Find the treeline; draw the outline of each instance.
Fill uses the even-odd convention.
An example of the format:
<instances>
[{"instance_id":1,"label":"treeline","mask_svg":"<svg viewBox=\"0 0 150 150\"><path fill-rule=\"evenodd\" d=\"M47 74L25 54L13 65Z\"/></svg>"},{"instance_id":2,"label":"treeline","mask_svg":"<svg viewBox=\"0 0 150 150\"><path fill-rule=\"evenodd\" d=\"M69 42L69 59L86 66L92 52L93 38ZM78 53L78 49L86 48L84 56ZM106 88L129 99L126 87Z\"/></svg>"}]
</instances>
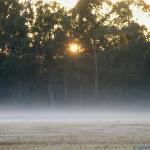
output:
<instances>
[{"instance_id":1,"label":"treeline","mask_svg":"<svg viewBox=\"0 0 150 150\"><path fill-rule=\"evenodd\" d=\"M134 21L131 6L138 7L144 11L149 13L150 9L143 1L121 1L116 3L112 3L107 0L100 1L94 0L80 0L72 10L67 10L58 3L54 2L44 3L41 1L36 2L34 5L28 1L21 3L17 0L0 0L0 98L1 102L16 102L29 104L33 102L50 102L53 107L59 104L67 104L65 105L78 104L82 105L91 104L102 104L107 103L122 104L139 102L141 98L148 101L150 95L149 91L150 85L150 41L149 33L145 26L141 26ZM83 49L83 51L77 54L72 54L67 51L69 43L79 42ZM104 7L109 9L106 12Z\"/></svg>"}]
</instances>

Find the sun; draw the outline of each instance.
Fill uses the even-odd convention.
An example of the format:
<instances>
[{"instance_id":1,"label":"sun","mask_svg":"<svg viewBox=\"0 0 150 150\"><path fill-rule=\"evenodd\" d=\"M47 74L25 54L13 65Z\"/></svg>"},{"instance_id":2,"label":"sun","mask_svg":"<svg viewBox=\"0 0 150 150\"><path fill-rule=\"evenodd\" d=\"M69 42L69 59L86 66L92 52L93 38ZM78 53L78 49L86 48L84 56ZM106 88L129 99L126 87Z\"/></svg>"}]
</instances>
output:
<instances>
[{"instance_id":1,"label":"sun","mask_svg":"<svg viewBox=\"0 0 150 150\"><path fill-rule=\"evenodd\" d=\"M78 45L80 44L74 43L70 43L69 46L69 50L70 52L75 54L79 53L80 46Z\"/></svg>"}]
</instances>

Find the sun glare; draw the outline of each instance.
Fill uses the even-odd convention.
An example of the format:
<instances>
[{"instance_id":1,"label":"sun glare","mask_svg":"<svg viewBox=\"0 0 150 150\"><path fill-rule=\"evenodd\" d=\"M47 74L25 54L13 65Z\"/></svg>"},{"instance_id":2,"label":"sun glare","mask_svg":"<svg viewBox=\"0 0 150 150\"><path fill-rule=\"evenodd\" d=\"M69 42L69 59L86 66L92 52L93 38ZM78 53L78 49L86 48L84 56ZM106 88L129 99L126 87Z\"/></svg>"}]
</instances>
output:
<instances>
[{"instance_id":1,"label":"sun glare","mask_svg":"<svg viewBox=\"0 0 150 150\"><path fill-rule=\"evenodd\" d=\"M79 44L75 43L71 43L69 46L69 51L75 54L78 53L80 48L78 47L80 47Z\"/></svg>"}]
</instances>

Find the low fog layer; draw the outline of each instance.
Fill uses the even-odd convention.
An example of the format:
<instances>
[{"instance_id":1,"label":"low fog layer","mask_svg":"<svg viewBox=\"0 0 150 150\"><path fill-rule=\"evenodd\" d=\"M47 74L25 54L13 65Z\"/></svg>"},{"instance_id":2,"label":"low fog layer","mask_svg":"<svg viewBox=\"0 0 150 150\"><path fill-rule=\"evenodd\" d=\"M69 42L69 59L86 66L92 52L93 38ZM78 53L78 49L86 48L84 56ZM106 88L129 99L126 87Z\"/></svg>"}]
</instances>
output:
<instances>
[{"instance_id":1,"label":"low fog layer","mask_svg":"<svg viewBox=\"0 0 150 150\"><path fill-rule=\"evenodd\" d=\"M61 109L57 110L39 109L28 110L30 109L1 109L0 112L0 122L29 122L34 122L38 121L43 122L47 121L52 122L95 122L100 121L98 122L111 121L150 121L150 112L130 111L110 111L90 110L68 110Z\"/></svg>"}]
</instances>

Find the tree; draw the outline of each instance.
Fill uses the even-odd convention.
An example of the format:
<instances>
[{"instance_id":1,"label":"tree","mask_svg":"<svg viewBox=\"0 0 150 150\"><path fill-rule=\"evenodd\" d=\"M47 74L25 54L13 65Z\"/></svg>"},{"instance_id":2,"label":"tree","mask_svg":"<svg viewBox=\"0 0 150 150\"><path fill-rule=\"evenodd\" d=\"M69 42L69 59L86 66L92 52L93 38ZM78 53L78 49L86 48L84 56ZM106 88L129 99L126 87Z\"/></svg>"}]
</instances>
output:
<instances>
[{"instance_id":1,"label":"tree","mask_svg":"<svg viewBox=\"0 0 150 150\"><path fill-rule=\"evenodd\" d=\"M75 10L77 14L77 19L78 17L77 23L78 25L75 31L79 38L83 44L85 48L88 52L92 53L94 58L94 66L95 70L94 77L94 89L95 97L98 98L99 84L99 80L98 73L99 75L98 64L99 64L98 60L98 56L101 50L103 50L105 44L106 38L105 40L105 35L107 31L108 28L104 25L104 21L106 20L106 16L102 16L100 13L100 9L102 8L102 4L106 2L107 4L107 1L105 1L101 2L96 0L94 1L79 1L75 9Z\"/></svg>"},{"instance_id":2,"label":"tree","mask_svg":"<svg viewBox=\"0 0 150 150\"><path fill-rule=\"evenodd\" d=\"M24 16L23 9L23 5L18 2L18 0L1 0L0 3L0 32L0 38L1 40L0 45L1 53L22 53L28 46L28 42L29 42L27 34L28 32L26 22L26 17Z\"/></svg>"}]
</instances>

